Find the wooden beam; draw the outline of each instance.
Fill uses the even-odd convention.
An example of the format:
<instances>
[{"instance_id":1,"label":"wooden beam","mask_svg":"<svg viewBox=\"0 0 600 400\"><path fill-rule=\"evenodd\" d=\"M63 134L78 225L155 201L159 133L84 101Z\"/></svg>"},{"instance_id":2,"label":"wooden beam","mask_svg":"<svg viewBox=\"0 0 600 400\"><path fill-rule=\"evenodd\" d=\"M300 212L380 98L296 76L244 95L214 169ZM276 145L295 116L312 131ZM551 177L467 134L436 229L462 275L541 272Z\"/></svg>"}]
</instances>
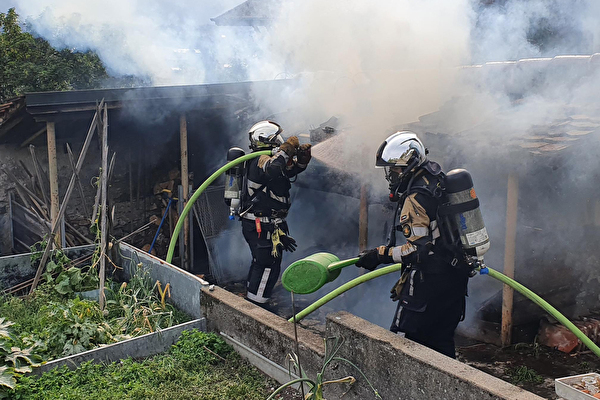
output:
<instances>
[{"instance_id":1,"label":"wooden beam","mask_svg":"<svg viewBox=\"0 0 600 400\"><path fill-rule=\"evenodd\" d=\"M506 228L504 263L504 269L503 274L514 279L516 242L518 206L518 178L516 173L510 173L508 178L507 195ZM503 284L502 305L501 342L502 347L511 345L513 297L513 290L509 285Z\"/></svg>"},{"instance_id":2,"label":"wooden beam","mask_svg":"<svg viewBox=\"0 0 600 400\"><path fill-rule=\"evenodd\" d=\"M359 251L367 250L368 244L368 186L365 182L361 185L360 198L359 223Z\"/></svg>"},{"instance_id":3,"label":"wooden beam","mask_svg":"<svg viewBox=\"0 0 600 400\"><path fill-rule=\"evenodd\" d=\"M101 238L100 251L99 284L99 305L103 311L105 304L104 288L105 280L106 253L107 233L107 220L108 216L107 199L108 169L108 119L107 108L105 104L103 112L102 133L102 162L101 187L101 224L100 228Z\"/></svg>"},{"instance_id":4,"label":"wooden beam","mask_svg":"<svg viewBox=\"0 0 600 400\"><path fill-rule=\"evenodd\" d=\"M188 153L187 130L186 114L180 114L180 137L181 159L181 180L183 197L181 200L184 208L187 203L189 194L188 169ZM188 256L189 252L189 220L186 218L184 222L184 240L182 244L184 248L184 259L181 261L183 269L189 270L188 262L189 260Z\"/></svg>"},{"instance_id":5,"label":"wooden beam","mask_svg":"<svg viewBox=\"0 0 600 400\"><path fill-rule=\"evenodd\" d=\"M66 146L72 171L75 175L79 193L82 204L83 210L85 214L83 215L89 215L89 211L85 200L85 196L79 175L76 171L76 168L73 154L69 144L67 142Z\"/></svg>"},{"instance_id":6,"label":"wooden beam","mask_svg":"<svg viewBox=\"0 0 600 400\"><path fill-rule=\"evenodd\" d=\"M44 126L23 142L21 143L20 148L23 148L29 144L39 136L46 132L46 126Z\"/></svg>"},{"instance_id":7,"label":"wooden beam","mask_svg":"<svg viewBox=\"0 0 600 400\"><path fill-rule=\"evenodd\" d=\"M59 214L56 222L52 223L52 228L48 240L48 244L41 259L32 284L29 295L33 294L45 267L46 262L48 259L50 251L53 247L49 244L54 240L60 224L58 222L64 214L73 189L75 184L75 175L72 176L66 191L62 206L59 211ZM92 122L77 162L76 168L78 173L80 171L84 161L94 132L96 128L98 114L95 114L92 120ZM104 100L100 103L103 104Z\"/></svg>"},{"instance_id":8,"label":"wooden beam","mask_svg":"<svg viewBox=\"0 0 600 400\"><path fill-rule=\"evenodd\" d=\"M31 144L29 148L32 157L34 168L40 190L42 193L43 202L49 210L51 210L50 201L49 203L48 198L41 169L35 151L35 146Z\"/></svg>"},{"instance_id":9,"label":"wooden beam","mask_svg":"<svg viewBox=\"0 0 600 400\"><path fill-rule=\"evenodd\" d=\"M46 128L47 134L48 157L49 165L50 191L50 211L51 223L54 225L58 220L58 216L60 207L59 198L58 176L57 159L55 127L55 122L47 122ZM57 245L61 245L57 240ZM60 234L56 238L60 238Z\"/></svg>"}]
</instances>

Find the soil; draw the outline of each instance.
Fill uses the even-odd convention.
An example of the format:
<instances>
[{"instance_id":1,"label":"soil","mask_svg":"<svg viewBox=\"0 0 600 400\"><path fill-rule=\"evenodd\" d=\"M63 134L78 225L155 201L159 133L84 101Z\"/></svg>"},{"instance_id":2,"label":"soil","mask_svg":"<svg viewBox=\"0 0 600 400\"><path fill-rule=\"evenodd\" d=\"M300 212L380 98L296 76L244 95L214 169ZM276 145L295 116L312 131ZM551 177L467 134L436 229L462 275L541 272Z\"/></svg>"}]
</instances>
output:
<instances>
[{"instance_id":1,"label":"soil","mask_svg":"<svg viewBox=\"0 0 600 400\"><path fill-rule=\"evenodd\" d=\"M522 343L503 349L493 345L483 343L469 344L457 346L458 360L494 376L511 383L547 399L560 399L555 393L554 384L554 379L568 376L600 371L600 359L590 351L582 351L578 353L567 354L544 346ZM531 374L524 375L521 368L521 374L517 373L517 368L525 366ZM534 372L542 378L538 379L531 372Z\"/></svg>"}]
</instances>

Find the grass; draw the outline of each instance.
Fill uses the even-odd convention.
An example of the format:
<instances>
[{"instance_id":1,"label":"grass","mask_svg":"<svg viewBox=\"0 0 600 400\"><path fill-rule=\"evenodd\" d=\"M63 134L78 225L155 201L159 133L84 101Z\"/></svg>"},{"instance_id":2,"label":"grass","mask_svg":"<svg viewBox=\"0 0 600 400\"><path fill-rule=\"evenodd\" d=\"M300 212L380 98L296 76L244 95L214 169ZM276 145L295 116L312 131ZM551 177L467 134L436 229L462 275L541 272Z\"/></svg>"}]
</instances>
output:
<instances>
[{"instance_id":1,"label":"grass","mask_svg":"<svg viewBox=\"0 0 600 400\"><path fill-rule=\"evenodd\" d=\"M511 383L515 384L524 383L541 384L544 380L544 378L538 374L535 370L527 367L527 366L522 365L507 370L507 373L510 379Z\"/></svg>"},{"instance_id":2,"label":"grass","mask_svg":"<svg viewBox=\"0 0 600 400\"><path fill-rule=\"evenodd\" d=\"M14 390L8 392L7 399L55 399L76 400L141 399L180 400L192 399L215 400L265 400L275 383L240 358L238 354L217 335L194 330L183 332L182 336L168 353L139 361L129 359L107 365L86 363L72 371L65 367L48 372L39 378L32 376L22 378Z\"/></svg>"}]
</instances>

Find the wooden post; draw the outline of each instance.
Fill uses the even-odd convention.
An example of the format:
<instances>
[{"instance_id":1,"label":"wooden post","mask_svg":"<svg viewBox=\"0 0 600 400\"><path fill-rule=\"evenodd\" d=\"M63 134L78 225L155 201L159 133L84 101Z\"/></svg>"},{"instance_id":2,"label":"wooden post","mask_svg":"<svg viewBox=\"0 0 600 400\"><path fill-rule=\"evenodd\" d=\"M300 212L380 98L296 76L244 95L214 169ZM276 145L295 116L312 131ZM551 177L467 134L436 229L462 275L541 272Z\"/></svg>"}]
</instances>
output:
<instances>
[{"instance_id":1,"label":"wooden post","mask_svg":"<svg viewBox=\"0 0 600 400\"><path fill-rule=\"evenodd\" d=\"M107 231L106 233L108 213L107 204L107 195L108 173L108 142L107 138L108 132L108 124L107 107L105 103L104 108L102 122L102 159L101 188L101 225L100 229L101 235L99 270L99 304L101 309L103 310L105 305L104 288L105 279L106 251Z\"/></svg>"},{"instance_id":2,"label":"wooden post","mask_svg":"<svg viewBox=\"0 0 600 400\"><path fill-rule=\"evenodd\" d=\"M181 159L181 174L182 196L179 200L184 207L187 202L189 193L188 172L188 155L187 132L187 123L185 114L180 114L180 137ZM190 227L187 217L184 222L184 240L182 244L184 251L184 258L181 262L183 269L187 270L190 268L187 264L189 260L188 256L189 252L189 231Z\"/></svg>"},{"instance_id":3,"label":"wooden post","mask_svg":"<svg viewBox=\"0 0 600 400\"><path fill-rule=\"evenodd\" d=\"M518 178L516 173L510 173L508 178L507 195L506 228L504 264L504 269L503 273L510 278L514 278L516 241L518 204ZM502 348L511 345L512 318L513 300L513 290L509 285L503 284L502 305L501 342Z\"/></svg>"},{"instance_id":4,"label":"wooden post","mask_svg":"<svg viewBox=\"0 0 600 400\"><path fill-rule=\"evenodd\" d=\"M46 125L48 153L49 167L50 189L50 214L52 226L56 223L58 217L60 205L59 202L58 174L57 165L56 138L55 131L55 122L47 121ZM56 237L56 244L60 245L59 239L62 235L59 233Z\"/></svg>"},{"instance_id":5,"label":"wooden post","mask_svg":"<svg viewBox=\"0 0 600 400\"><path fill-rule=\"evenodd\" d=\"M368 185L364 182L361 187L360 196L359 224L359 251L366 250L368 245Z\"/></svg>"},{"instance_id":6,"label":"wooden post","mask_svg":"<svg viewBox=\"0 0 600 400\"><path fill-rule=\"evenodd\" d=\"M76 165L77 172L79 172L82 166L94 132L96 128L97 122L100 116L97 112L92 119L92 123L90 127ZM49 256L50 250L52 247L49 243L45 249L37 269L29 294L32 295L36 288ZM66 191L62 206L59 211L57 220L64 215L70 196L75 185L75 175L72 176ZM52 229L50 233L49 242L53 241L57 232L59 224L56 222L52 224ZM104 100L100 103L103 104Z\"/></svg>"}]
</instances>

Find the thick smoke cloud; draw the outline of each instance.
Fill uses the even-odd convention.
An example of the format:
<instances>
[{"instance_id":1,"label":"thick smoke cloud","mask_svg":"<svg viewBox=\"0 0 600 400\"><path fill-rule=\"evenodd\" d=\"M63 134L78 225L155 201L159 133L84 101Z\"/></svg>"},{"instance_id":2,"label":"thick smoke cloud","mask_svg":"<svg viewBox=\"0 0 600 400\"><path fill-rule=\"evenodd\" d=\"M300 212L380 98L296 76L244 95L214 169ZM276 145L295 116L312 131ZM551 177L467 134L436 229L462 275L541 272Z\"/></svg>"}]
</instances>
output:
<instances>
[{"instance_id":1,"label":"thick smoke cloud","mask_svg":"<svg viewBox=\"0 0 600 400\"><path fill-rule=\"evenodd\" d=\"M519 241L531 247L519 254L528 265L546 265L545 254L589 253L576 231L582 220L567 211L593 207L594 200L569 203L569 193L579 193L583 199L594 199L592 187L599 161L593 152L598 139L591 134L576 158L549 162L514 152L516 142L538 130L542 133L578 114L599 117L600 59L550 61L556 55L591 54L600 51L600 3L595 0L501 0L495 1L385 0L375 3L355 0L305 1L283 1L270 29L217 27L209 20L242 1L206 2L183 1L166 5L157 0L120 2L109 0L97 5L66 0L17 0L17 9L38 33L56 45L96 50L113 73L150 76L155 84L180 84L235 80L259 80L295 76L300 84L273 101L257 95L264 116L287 111L288 133L325 121L335 114L344 129L332 151L343 155L338 165L371 185L373 196L385 197L385 184L381 172L372 168L373 152L388 134L430 112L441 111L425 130L448 135L454 146L431 148L432 158L441 162L444 168L467 167L473 174L492 241L488 260L500 270L503 259L506 199L506 176L511 169L521 174L521 207ZM298 220L293 228L298 239L336 224L321 219L304 228ZM469 303L485 300L494 291L474 283ZM380 321L363 303L357 309L385 327L392 316L387 308ZM371 303L387 302L388 282L372 292ZM358 215L339 216L336 205L315 201L320 208L331 207L327 215L353 219ZM597 261L583 261L565 257L564 263L597 267ZM480 65L493 61L516 61L512 64ZM547 56L547 61L517 61ZM304 208L310 206L311 199L303 199ZM349 242L347 255L355 250ZM473 69L458 67L477 64ZM302 212L294 206L291 214Z\"/></svg>"}]
</instances>

